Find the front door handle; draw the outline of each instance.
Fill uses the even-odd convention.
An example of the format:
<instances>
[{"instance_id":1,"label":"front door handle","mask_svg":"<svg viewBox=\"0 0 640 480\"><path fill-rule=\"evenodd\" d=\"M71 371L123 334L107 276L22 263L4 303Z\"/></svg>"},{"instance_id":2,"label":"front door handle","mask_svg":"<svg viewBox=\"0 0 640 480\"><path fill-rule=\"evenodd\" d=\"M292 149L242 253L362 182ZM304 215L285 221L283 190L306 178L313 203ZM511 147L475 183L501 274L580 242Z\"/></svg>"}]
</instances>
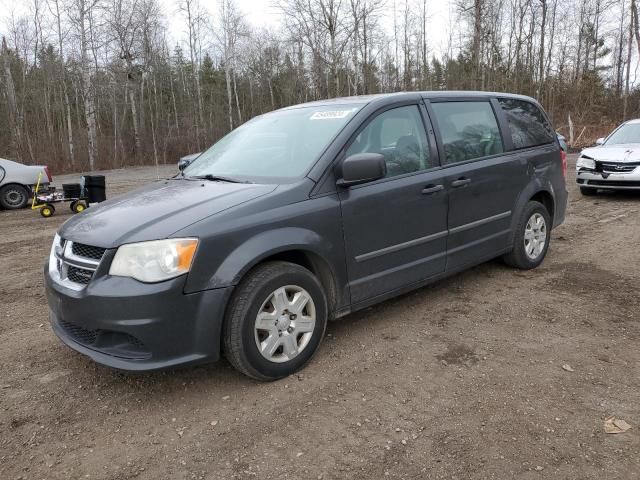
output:
<instances>
[{"instance_id":1,"label":"front door handle","mask_svg":"<svg viewBox=\"0 0 640 480\"><path fill-rule=\"evenodd\" d=\"M452 187L457 188L462 187L470 183L471 181L471 179L463 177L453 181L451 184Z\"/></svg>"},{"instance_id":2,"label":"front door handle","mask_svg":"<svg viewBox=\"0 0 640 480\"><path fill-rule=\"evenodd\" d=\"M437 184L439 185L428 185L422 190L422 194L427 195L431 195L440 191L444 190L444 186L441 184Z\"/></svg>"}]
</instances>

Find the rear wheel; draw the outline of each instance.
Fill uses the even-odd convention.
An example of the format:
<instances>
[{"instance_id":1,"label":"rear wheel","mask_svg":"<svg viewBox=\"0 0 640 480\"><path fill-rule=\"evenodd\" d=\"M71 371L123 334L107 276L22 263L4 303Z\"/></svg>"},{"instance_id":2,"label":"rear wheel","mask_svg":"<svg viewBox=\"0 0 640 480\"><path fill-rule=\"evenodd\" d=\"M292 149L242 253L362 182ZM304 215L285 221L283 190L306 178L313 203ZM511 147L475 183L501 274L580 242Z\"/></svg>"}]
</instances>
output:
<instances>
[{"instance_id":1,"label":"rear wheel","mask_svg":"<svg viewBox=\"0 0 640 480\"><path fill-rule=\"evenodd\" d=\"M223 347L226 357L235 368L246 375L262 381L274 380L290 375L305 365L319 346L325 331L327 320L327 299L321 284L310 271L298 265L286 262L270 262L259 266L249 273L237 288L230 302L223 329Z\"/></svg>"},{"instance_id":2,"label":"rear wheel","mask_svg":"<svg viewBox=\"0 0 640 480\"><path fill-rule=\"evenodd\" d=\"M8 185L0 189L0 205L5 209L20 209L25 207L30 199L31 195L27 188L21 185Z\"/></svg>"},{"instance_id":3,"label":"rear wheel","mask_svg":"<svg viewBox=\"0 0 640 480\"><path fill-rule=\"evenodd\" d=\"M49 204L45 204L44 206L40 208L40 213L42 217L47 218L52 217L55 213L55 208L53 205Z\"/></svg>"},{"instance_id":4,"label":"rear wheel","mask_svg":"<svg viewBox=\"0 0 640 480\"><path fill-rule=\"evenodd\" d=\"M536 267L541 264L545 257L548 249L550 239L551 223L550 216L544 205L536 201L531 201L526 204L516 228L514 239L513 250L508 254L503 257L506 263L511 266L521 269L531 269Z\"/></svg>"},{"instance_id":5,"label":"rear wheel","mask_svg":"<svg viewBox=\"0 0 640 480\"><path fill-rule=\"evenodd\" d=\"M593 196L597 195L597 190L596 188L588 187L580 187L580 191L582 195L587 196Z\"/></svg>"}]
</instances>

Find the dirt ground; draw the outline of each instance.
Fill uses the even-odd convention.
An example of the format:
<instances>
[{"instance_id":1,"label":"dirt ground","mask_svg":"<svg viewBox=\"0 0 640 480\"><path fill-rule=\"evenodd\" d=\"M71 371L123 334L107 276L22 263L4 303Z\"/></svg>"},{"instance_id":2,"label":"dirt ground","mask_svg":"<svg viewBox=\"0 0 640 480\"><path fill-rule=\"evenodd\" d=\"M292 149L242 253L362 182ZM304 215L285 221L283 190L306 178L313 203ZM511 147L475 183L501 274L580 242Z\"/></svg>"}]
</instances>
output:
<instances>
[{"instance_id":1,"label":"dirt ground","mask_svg":"<svg viewBox=\"0 0 640 480\"><path fill-rule=\"evenodd\" d=\"M123 374L99 366L64 346L50 330L41 274L54 232L71 214L62 210L46 221L32 211L0 212L0 401L0 479L268 479L419 479L588 479L640 479L640 194L582 197L575 186L570 167L570 198L566 223L554 231L548 257L539 269L527 272L513 271L496 260L444 281L331 323L319 352L300 374L268 385L243 378L226 363L144 375ZM125 191L142 179L155 179L154 168L107 172L109 195ZM633 428L618 435L604 434L603 423L609 415L626 420Z\"/></svg>"}]
</instances>

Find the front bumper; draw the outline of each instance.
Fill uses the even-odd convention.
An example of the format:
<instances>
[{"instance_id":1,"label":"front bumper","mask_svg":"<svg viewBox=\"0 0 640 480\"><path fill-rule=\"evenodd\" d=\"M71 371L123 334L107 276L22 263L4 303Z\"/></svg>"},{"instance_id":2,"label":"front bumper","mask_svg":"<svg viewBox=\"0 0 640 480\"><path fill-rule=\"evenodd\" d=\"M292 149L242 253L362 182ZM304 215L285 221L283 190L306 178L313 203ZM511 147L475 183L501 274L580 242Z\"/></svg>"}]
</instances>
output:
<instances>
[{"instance_id":1,"label":"front bumper","mask_svg":"<svg viewBox=\"0 0 640 480\"><path fill-rule=\"evenodd\" d=\"M628 173L605 173L589 170L579 170L577 173L576 181L579 186L596 188L600 189L629 190L640 190L640 166L632 172Z\"/></svg>"},{"instance_id":2,"label":"front bumper","mask_svg":"<svg viewBox=\"0 0 640 480\"><path fill-rule=\"evenodd\" d=\"M132 279L107 276L96 278L83 290L78 291L67 288L53 280L45 265L45 288L50 311L50 320L54 333L67 345L77 351L90 357L98 363L114 368L130 371L150 371L182 365L217 361L220 356L220 338L225 306L232 288L223 288L187 294L183 293L186 276L155 284L143 284Z\"/></svg>"}]
</instances>

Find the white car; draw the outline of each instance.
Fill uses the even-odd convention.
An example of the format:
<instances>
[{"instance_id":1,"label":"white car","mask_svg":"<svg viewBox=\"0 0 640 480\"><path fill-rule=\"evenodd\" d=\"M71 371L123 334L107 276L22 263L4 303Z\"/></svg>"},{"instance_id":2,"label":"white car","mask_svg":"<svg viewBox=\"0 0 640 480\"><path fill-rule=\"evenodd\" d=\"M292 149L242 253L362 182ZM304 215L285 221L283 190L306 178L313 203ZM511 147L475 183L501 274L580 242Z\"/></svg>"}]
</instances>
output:
<instances>
[{"instance_id":1,"label":"white car","mask_svg":"<svg viewBox=\"0 0 640 480\"><path fill-rule=\"evenodd\" d=\"M577 176L576 180L583 195L595 195L598 189L617 190L640 190L640 119L636 119L625 122L612 132L608 137L597 139L597 146L585 149L581 153L576 164Z\"/></svg>"},{"instance_id":2,"label":"white car","mask_svg":"<svg viewBox=\"0 0 640 480\"><path fill-rule=\"evenodd\" d=\"M39 174L41 174L41 184L44 190L47 188L52 179L47 166L29 166L20 164L16 162L0 158L0 206L5 209L17 209L25 207L33 195L33 191L38 181Z\"/></svg>"}]
</instances>

